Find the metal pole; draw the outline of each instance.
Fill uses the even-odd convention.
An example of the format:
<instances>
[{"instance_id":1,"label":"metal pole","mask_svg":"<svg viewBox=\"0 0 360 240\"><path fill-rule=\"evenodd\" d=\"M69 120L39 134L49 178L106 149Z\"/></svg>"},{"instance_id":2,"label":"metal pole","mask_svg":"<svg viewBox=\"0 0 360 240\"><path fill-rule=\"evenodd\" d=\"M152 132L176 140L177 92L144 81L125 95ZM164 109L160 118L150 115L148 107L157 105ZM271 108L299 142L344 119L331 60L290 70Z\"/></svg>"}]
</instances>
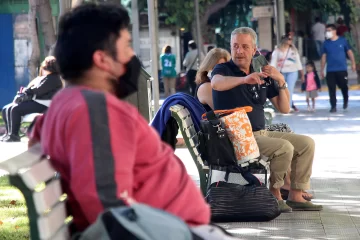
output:
<instances>
[{"instance_id":1,"label":"metal pole","mask_svg":"<svg viewBox=\"0 0 360 240\"><path fill-rule=\"evenodd\" d=\"M196 29L197 39L198 51L198 55L199 65L201 62L202 58L203 46L201 34L200 20L199 15L199 0L195 0L195 11Z\"/></svg>"},{"instance_id":2,"label":"metal pole","mask_svg":"<svg viewBox=\"0 0 360 240\"><path fill-rule=\"evenodd\" d=\"M60 17L66 12L67 8L67 3L65 3L69 0L59 0L59 17Z\"/></svg>"},{"instance_id":3,"label":"metal pole","mask_svg":"<svg viewBox=\"0 0 360 240\"><path fill-rule=\"evenodd\" d=\"M140 41L139 22L139 17L138 4L138 0L132 0L131 6L132 20L132 37L133 47L137 56L140 58Z\"/></svg>"},{"instance_id":4,"label":"metal pole","mask_svg":"<svg viewBox=\"0 0 360 240\"><path fill-rule=\"evenodd\" d=\"M285 34L285 19L284 4L284 0L278 0L278 12L279 24L280 36L286 35Z\"/></svg>"},{"instance_id":5,"label":"metal pole","mask_svg":"<svg viewBox=\"0 0 360 240\"><path fill-rule=\"evenodd\" d=\"M157 13L157 0L147 0L148 6L148 21L149 25L150 47L150 53L151 61L150 59L151 70L151 74L153 79L152 84L153 97L154 105L154 112L157 112L159 109L159 87L158 68L159 70L158 63L158 36L157 31L158 33L158 28L156 18L158 17L156 13Z\"/></svg>"},{"instance_id":6,"label":"metal pole","mask_svg":"<svg viewBox=\"0 0 360 240\"><path fill-rule=\"evenodd\" d=\"M280 44L280 34L279 27L278 12L277 7L278 3L277 5L277 0L274 0L274 19L276 27L276 44L278 48Z\"/></svg>"}]
</instances>

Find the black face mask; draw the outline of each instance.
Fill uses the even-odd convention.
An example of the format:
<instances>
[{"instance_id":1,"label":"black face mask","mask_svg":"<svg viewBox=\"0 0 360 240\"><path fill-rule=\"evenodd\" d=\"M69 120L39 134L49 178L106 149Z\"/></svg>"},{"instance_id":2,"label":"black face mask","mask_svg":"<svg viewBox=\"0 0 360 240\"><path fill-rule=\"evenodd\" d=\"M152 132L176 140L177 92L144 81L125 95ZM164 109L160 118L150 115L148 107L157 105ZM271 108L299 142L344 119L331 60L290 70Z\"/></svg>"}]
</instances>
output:
<instances>
[{"instance_id":1,"label":"black face mask","mask_svg":"<svg viewBox=\"0 0 360 240\"><path fill-rule=\"evenodd\" d=\"M131 60L125 65L126 71L126 73L122 76L121 76L119 80L116 84L116 95L121 99L125 98L131 94L138 91L138 80L140 75L141 67L141 63L137 57L133 56Z\"/></svg>"}]
</instances>

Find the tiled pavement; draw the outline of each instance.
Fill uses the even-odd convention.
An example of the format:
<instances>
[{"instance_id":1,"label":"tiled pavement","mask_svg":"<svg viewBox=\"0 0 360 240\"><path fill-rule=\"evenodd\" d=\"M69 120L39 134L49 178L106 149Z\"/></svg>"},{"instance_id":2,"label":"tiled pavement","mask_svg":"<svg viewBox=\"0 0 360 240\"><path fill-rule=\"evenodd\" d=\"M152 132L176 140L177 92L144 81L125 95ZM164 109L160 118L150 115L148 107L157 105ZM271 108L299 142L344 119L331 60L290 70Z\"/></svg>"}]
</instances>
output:
<instances>
[{"instance_id":1,"label":"tiled pavement","mask_svg":"<svg viewBox=\"0 0 360 240\"><path fill-rule=\"evenodd\" d=\"M316 145L316 150L311 183L311 191L316 198L312 202L324 205L324 210L320 212L297 212L282 214L276 219L270 222L252 223L223 223L222 226L242 239L343 239L356 240L360 238L360 119L360 91L351 91L349 109L346 113L342 109L341 93L338 93L338 112L330 115L327 93L321 93L317 105L317 112L308 114L303 94L295 94L295 102L301 111L290 115L276 115L274 122L286 122L298 133L309 135L315 139ZM181 149L176 152L182 159L190 174L197 180L196 169L186 150Z\"/></svg>"},{"instance_id":2,"label":"tiled pavement","mask_svg":"<svg viewBox=\"0 0 360 240\"><path fill-rule=\"evenodd\" d=\"M223 223L222 226L242 239L346 239L353 240L360 239L360 152L360 97L360 91L351 91L350 104L348 112L343 112L339 98L338 113L334 114L328 113L328 102L327 93L321 93L318 101L316 113L307 113L303 94L295 94L295 101L301 112L293 114L276 116L273 122L286 122L298 133L305 134L313 137L317 145L313 170L311 191L315 196L314 203L324 204L323 212L297 212L282 214L276 219L270 222L252 223ZM0 161L26 150L26 143L0 143ZM175 152L183 161L190 175L198 182L197 172L189 154L186 149L179 149ZM5 173L0 170L0 176Z\"/></svg>"}]
</instances>

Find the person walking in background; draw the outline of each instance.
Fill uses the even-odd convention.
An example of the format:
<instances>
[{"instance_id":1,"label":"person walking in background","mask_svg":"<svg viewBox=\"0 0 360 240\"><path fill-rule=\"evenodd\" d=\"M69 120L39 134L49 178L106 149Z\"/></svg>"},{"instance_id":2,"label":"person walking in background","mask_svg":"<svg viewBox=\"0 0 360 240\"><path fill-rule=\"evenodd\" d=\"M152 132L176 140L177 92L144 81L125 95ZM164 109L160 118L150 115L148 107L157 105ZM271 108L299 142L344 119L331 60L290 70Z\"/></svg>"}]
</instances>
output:
<instances>
[{"instance_id":1,"label":"person walking in background","mask_svg":"<svg viewBox=\"0 0 360 240\"><path fill-rule=\"evenodd\" d=\"M320 18L318 17L315 18L315 23L312 27L311 31L316 45L316 48L319 58L321 58L321 49L322 45L325 40L325 26L324 24L320 22Z\"/></svg>"},{"instance_id":2,"label":"person walking in background","mask_svg":"<svg viewBox=\"0 0 360 240\"><path fill-rule=\"evenodd\" d=\"M309 61L306 65L306 71L305 78L302 85L302 91L306 91L306 100L309 112L315 112L315 100L318 96L318 91L321 91L321 85L320 80L316 71L316 69L315 65L313 61ZM310 97L312 101L312 107L310 107Z\"/></svg>"},{"instance_id":3,"label":"person walking in background","mask_svg":"<svg viewBox=\"0 0 360 240\"><path fill-rule=\"evenodd\" d=\"M280 47L274 50L272 54L271 61L270 65L275 67L284 75L286 83L287 83L290 95L290 105L294 111L299 112L298 108L294 105L293 98L293 94L296 82L299 76L298 72L300 72L302 82L304 79L304 73L299 54L296 48L292 43L293 38L289 35L282 36Z\"/></svg>"},{"instance_id":4,"label":"person walking in background","mask_svg":"<svg viewBox=\"0 0 360 240\"><path fill-rule=\"evenodd\" d=\"M196 75L196 81L197 87L194 94L195 98L199 100L206 110L207 111L211 111L213 108L212 90L211 83L210 79L213 68L218 64L224 63L230 61L231 57L229 52L227 50L219 48L212 48L206 56L200 66L198 71Z\"/></svg>"},{"instance_id":5,"label":"person walking in background","mask_svg":"<svg viewBox=\"0 0 360 240\"><path fill-rule=\"evenodd\" d=\"M336 32L337 30L337 35L343 37L346 32L350 32L349 31L348 27L344 24L344 21L340 16L337 21L337 27Z\"/></svg>"},{"instance_id":6,"label":"person walking in background","mask_svg":"<svg viewBox=\"0 0 360 240\"><path fill-rule=\"evenodd\" d=\"M336 96L336 85L341 89L343 97L343 110L347 109L349 96L348 95L348 83L347 62L346 55L348 55L351 61L351 67L353 71L356 71L356 65L353 53L346 39L337 35L336 27L333 23L326 26L326 37L327 39L324 43L322 51L321 66L321 76L323 80L324 76L324 71L325 65L327 62L326 75L326 80L328 87L331 107L330 112L334 114L337 110L336 105L337 101Z\"/></svg>"},{"instance_id":7,"label":"person walking in background","mask_svg":"<svg viewBox=\"0 0 360 240\"><path fill-rule=\"evenodd\" d=\"M196 86L195 79L198 67L198 52L196 43L192 40L188 42L188 45L190 50L189 51L186 55L184 60L183 63L184 67L186 68L186 72L187 82L189 85L191 89L191 94L193 95L195 94Z\"/></svg>"},{"instance_id":8,"label":"person walking in background","mask_svg":"<svg viewBox=\"0 0 360 240\"><path fill-rule=\"evenodd\" d=\"M176 81L176 69L175 71L176 63L176 58L174 54L172 54L172 51L171 46L166 45L163 49L163 53L160 57L162 70L162 76L164 85L165 97L167 97L173 94L175 94L176 90L175 91Z\"/></svg>"}]
</instances>

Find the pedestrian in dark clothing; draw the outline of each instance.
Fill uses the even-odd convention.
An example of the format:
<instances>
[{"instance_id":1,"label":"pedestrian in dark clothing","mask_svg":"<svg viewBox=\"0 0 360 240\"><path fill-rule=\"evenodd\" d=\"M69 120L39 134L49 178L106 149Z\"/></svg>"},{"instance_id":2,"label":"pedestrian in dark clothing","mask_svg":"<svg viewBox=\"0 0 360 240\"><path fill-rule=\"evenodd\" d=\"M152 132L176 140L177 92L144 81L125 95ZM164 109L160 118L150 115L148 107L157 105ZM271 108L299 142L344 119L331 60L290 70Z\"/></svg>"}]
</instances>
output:
<instances>
[{"instance_id":1,"label":"pedestrian in dark clothing","mask_svg":"<svg viewBox=\"0 0 360 240\"><path fill-rule=\"evenodd\" d=\"M42 65L41 76L38 77L31 82L28 87L23 90L16 95L13 102L3 107L2 111L2 115L6 128L6 133L1 137L1 141L6 142L19 142L20 140L19 133L22 117L28 114L35 113L41 113L45 111L50 104L51 99L55 94L59 90L62 88L62 82L60 77L55 57L50 56L45 59Z\"/></svg>"},{"instance_id":2,"label":"pedestrian in dark clothing","mask_svg":"<svg viewBox=\"0 0 360 240\"><path fill-rule=\"evenodd\" d=\"M348 95L348 81L347 64L347 60L346 56L348 55L351 61L351 67L353 71L356 71L356 65L353 53L346 39L337 35L336 27L333 23L326 26L326 36L327 40L323 43L321 62L321 76L323 80L324 76L324 71L325 65L327 62L326 76L326 80L328 87L331 107L330 112L333 113L337 111L336 106L337 99L336 98L336 85L341 89L344 101L343 104L343 109L347 109L349 96Z\"/></svg>"}]
</instances>

